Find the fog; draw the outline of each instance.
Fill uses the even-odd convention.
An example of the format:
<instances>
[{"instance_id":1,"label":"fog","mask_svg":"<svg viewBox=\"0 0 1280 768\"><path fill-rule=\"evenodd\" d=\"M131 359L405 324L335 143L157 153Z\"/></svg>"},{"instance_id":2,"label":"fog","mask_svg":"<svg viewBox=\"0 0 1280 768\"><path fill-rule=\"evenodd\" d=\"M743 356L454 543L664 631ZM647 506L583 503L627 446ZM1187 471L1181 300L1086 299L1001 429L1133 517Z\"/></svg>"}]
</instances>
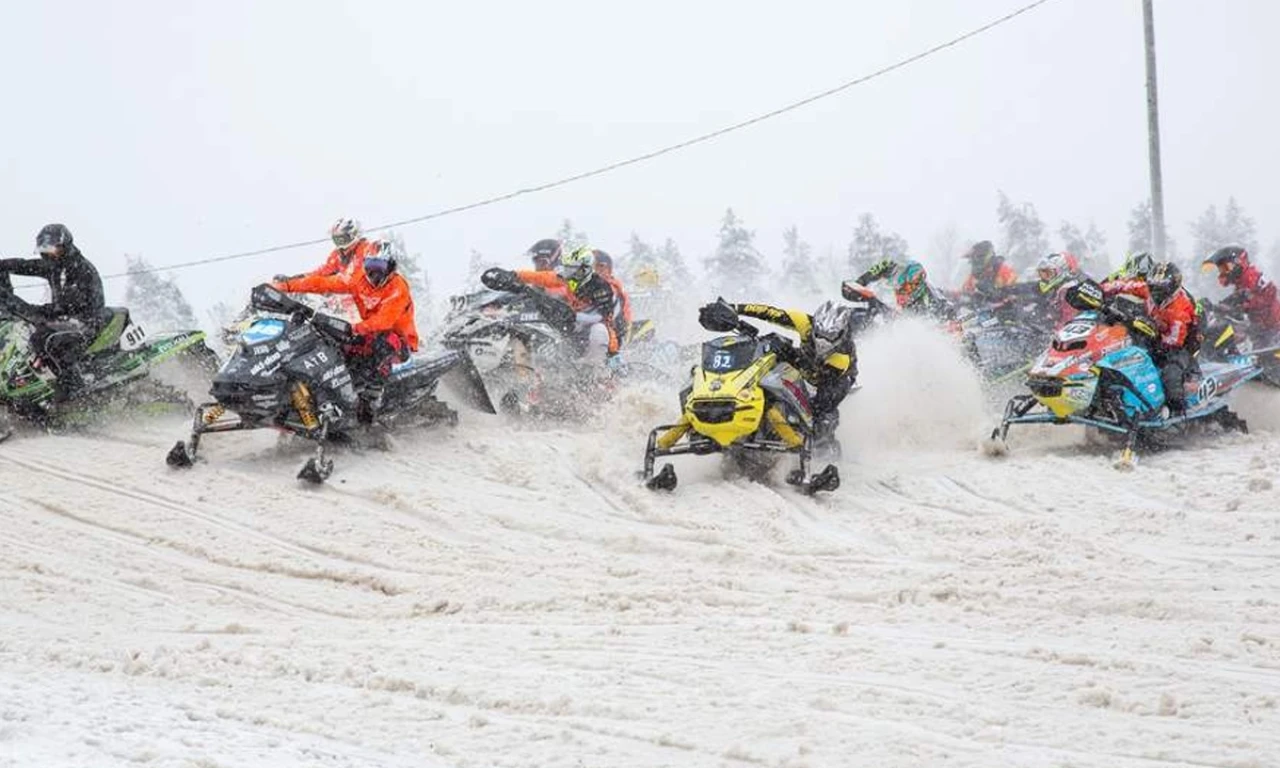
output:
<instances>
[{"instance_id":1,"label":"fog","mask_svg":"<svg viewBox=\"0 0 1280 768\"><path fill-rule=\"evenodd\" d=\"M8 36L0 51L3 93L0 253L28 255L40 225L62 220L105 274L123 270L125 253L162 265L324 236L335 216L354 216L371 226L465 203L590 169L718 128L862 75L979 26L1023 4L1021 0L854 2L506 2L97 2L7 3ZM714 248L721 214L730 205L757 234L757 246L777 262L784 228L794 224L818 254L845 251L858 213L870 212L925 257L934 233L952 224L963 240L996 238L996 190L1034 204L1053 232L1062 220L1101 226L1115 255L1125 249L1128 211L1148 194L1140 0L1055 0L981 36L834 97L702 145L585 181L400 230L442 293L460 286L471 248L514 266L527 246L571 218L598 246L620 254L633 230L652 242L672 236L692 265ZM1280 25L1280 4L1269 0L1156 0L1167 216L1172 233L1185 244L1188 221L1232 194L1257 221L1264 248L1280 237L1272 212L1280 208L1271 85L1280 57L1268 38ZM196 306L234 299L265 276L318 264L327 249L319 246L172 273ZM108 297L123 296L123 281L112 280Z\"/></svg>"}]
</instances>

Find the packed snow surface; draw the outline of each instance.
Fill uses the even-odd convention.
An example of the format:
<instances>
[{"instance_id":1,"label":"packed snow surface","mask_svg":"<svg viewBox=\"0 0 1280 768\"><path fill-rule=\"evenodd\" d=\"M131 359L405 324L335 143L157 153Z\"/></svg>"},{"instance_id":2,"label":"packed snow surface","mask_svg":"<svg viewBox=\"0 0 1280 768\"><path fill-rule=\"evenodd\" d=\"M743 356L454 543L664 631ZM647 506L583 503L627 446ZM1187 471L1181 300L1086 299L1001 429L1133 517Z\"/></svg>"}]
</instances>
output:
<instances>
[{"instance_id":1,"label":"packed snow surface","mask_svg":"<svg viewBox=\"0 0 1280 768\"><path fill-rule=\"evenodd\" d=\"M308 448L265 433L209 437L197 468L171 472L162 459L186 420L159 418L56 436L19 435L0 449L0 766L779 766L1276 766L1280 758L1280 397L1256 390L1241 401L1254 433L1199 439L1180 449L1144 456L1135 472L1116 472L1109 449L1089 446L1078 429L1013 431L1011 456L992 460L976 447L996 408L940 339L907 326L863 345L862 388L845 404L843 488L812 500L784 487L723 478L713 456L678 460L681 483L674 495L652 495L635 481L647 428L674 416L675 392L629 391L588 424L530 427L467 411L457 429L398 436L389 451L340 451L331 483L311 490L293 480Z\"/></svg>"}]
</instances>

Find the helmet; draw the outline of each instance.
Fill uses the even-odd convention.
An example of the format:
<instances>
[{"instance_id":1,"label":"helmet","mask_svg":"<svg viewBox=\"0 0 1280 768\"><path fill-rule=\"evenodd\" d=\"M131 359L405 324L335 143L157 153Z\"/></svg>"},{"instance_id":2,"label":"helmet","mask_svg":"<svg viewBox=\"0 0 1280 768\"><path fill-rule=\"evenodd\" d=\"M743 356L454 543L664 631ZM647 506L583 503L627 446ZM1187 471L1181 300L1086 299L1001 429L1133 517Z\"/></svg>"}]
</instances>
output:
<instances>
[{"instance_id":1,"label":"helmet","mask_svg":"<svg viewBox=\"0 0 1280 768\"><path fill-rule=\"evenodd\" d=\"M646 264L638 269L635 273L633 280L636 287L642 290L654 290L661 287L661 280L660 275L656 268L650 264Z\"/></svg>"},{"instance_id":2,"label":"helmet","mask_svg":"<svg viewBox=\"0 0 1280 768\"><path fill-rule=\"evenodd\" d=\"M1207 272L1216 266L1218 273L1218 281L1221 286L1228 286L1236 284L1240 279L1244 270L1249 264L1248 252L1240 246L1227 246L1217 250L1203 262L1203 267Z\"/></svg>"},{"instance_id":3,"label":"helmet","mask_svg":"<svg viewBox=\"0 0 1280 768\"><path fill-rule=\"evenodd\" d=\"M965 257L975 269L986 266L995 256L994 245L989 241L984 240L974 244L965 255Z\"/></svg>"},{"instance_id":4,"label":"helmet","mask_svg":"<svg viewBox=\"0 0 1280 768\"><path fill-rule=\"evenodd\" d=\"M838 305L828 299L812 314L812 336L819 358L824 358L852 334L853 310L845 305Z\"/></svg>"},{"instance_id":5,"label":"helmet","mask_svg":"<svg viewBox=\"0 0 1280 768\"><path fill-rule=\"evenodd\" d=\"M593 274L593 265L594 256L592 247L583 245L563 256L556 270L558 275L566 282L570 291L576 293L581 285L587 281Z\"/></svg>"},{"instance_id":6,"label":"helmet","mask_svg":"<svg viewBox=\"0 0 1280 768\"><path fill-rule=\"evenodd\" d=\"M54 223L47 225L41 229L37 236L36 243L36 250L42 256L60 256L65 254L67 248L73 246L73 236L65 225Z\"/></svg>"},{"instance_id":7,"label":"helmet","mask_svg":"<svg viewBox=\"0 0 1280 768\"><path fill-rule=\"evenodd\" d=\"M562 241L555 239L543 239L534 243L527 252L534 264L536 271L547 271L556 269L559 265L562 252Z\"/></svg>"},{"instance_id":8,"label":"helmet","mask_svg":"<svg viewBox=\"0 0 1280 768\"><path fill-rule=\"evenodd\" d=\"M1156 266L1155 260L1149 252L1139 252L1129 256L1114 276L1121 278L1147 278Z\"/></svg>"},{"instance_id":9,"label":"helmet","mask_svg":"<svg viewBox=\"0 0 1280 768\"><path fill-rule=\"evenodd\" d=\"M394 241L385 239L375 241L369 254L364 259L363 268L366 279L374 286L381 286L396 272L399 258L402 254L399 247Z\"/></svg>"},{"instance_id":10,"label":"helmet","mask_svg":"<svg viewBox=\"0 0 1280 768\"><path fill-rule=\"evenodd\" d=\"M612 257L607 252L597 249L593 250L594 267L596 272L605 275L612 275L614 264Z\"/></svg>"},{"instance_id":11,"label":"helmet","mask_svg":"<svg viewBox=\"0 0 1280 768\"><path fill-rule=\"evenodd\" d=\"M1063 283L1072 272L1071 266L1066 253L1054 253L1043 257L1038 263L1036 269L1039 280L1038 286L1041 293L1046 294L1055 290Z\"/></svg>"},{"instance_id":12,"label":"helmet","mask_svg":"<svg viewBox=\"0 0 1280 768\"><path fill-rule=\"evenodd\" d=\"M348 218L340 218L330 227L330 236L336 248L344 251L352 246L363 237L361 226L357 220Z\"/></svg>"},{"instance_id":13,"label":"helmet","mask_svg":"<svg viewBox=\"0 0 1280 768\"><path fill-rule=\"evenodd\" d=\"M1182 277L1180 269L1173 262L1163 262L1156 265L1146 280L1152 300L1158 305L1164 304L1182 285Z\"/></svg>"},{"instance_id":14,"label":"helmet","mask_svg":"<svg viewBox=\"0 0 1280 768\"><path fill-rule=\"evenodd\" d=\"M899 307L904 308L916 304L923 300L928 290L927 283L927 273L923 265L916 261L908 261L899 268L893 278L894 292Z\"/></svg>"}]
</instances>

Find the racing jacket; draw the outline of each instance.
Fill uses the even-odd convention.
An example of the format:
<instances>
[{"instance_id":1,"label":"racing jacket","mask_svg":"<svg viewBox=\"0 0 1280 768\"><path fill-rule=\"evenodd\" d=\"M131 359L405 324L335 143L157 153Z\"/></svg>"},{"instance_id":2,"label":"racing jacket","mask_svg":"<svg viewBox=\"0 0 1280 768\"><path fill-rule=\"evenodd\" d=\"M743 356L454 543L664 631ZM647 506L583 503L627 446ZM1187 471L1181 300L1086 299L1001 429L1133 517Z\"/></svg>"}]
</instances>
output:
<instances>
[{"instance_id":1,"label":"racing jacket","mask_svg":"<svg viewBox=\"0 0 1280 768\"><path fill-rule=\"evenodd\" d=\"M741 315L762 320L796 332L800 339L801 354L799 360L793 362L809 382L820 387L836 378L857 376L856 347L852 338L845 338L822 359L818 359L812 332L812 316L805 312L783 309L764 304L747 303L734 305L735 310Z\"/></svg>"}]
</instances>

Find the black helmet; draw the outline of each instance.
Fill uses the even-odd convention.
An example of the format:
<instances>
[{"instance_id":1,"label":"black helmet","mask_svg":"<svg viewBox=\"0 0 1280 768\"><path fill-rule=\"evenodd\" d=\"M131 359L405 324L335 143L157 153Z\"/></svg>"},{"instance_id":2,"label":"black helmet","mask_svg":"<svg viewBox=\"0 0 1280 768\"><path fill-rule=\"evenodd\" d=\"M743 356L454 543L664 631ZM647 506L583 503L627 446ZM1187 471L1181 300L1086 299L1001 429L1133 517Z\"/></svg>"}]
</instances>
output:
<instances>
[{"instance_id":1,"label":"black helmet","mask_svg":"<svg viewBox=\"0 0 1280 768\"><path fill-rule=\"evenodd\" d=\"M1219 283L1224 286L1233 285L1239 281L1245 267L1249 265L1249 259L1247 251L1241 246L1227 246L1217 250L1202 263L1207 270L1217 267Z\"/></svg>"},{"instance_id":2,"label":"black helmet","mask_svg":"<svg viewBox=\"0 0 1280 768\"><path fill-rule=\"evenodd\" d=\"M397 271L399 258L402 254L396 242L389 239L376 240L370 252L364 260L363 269L366 278L372 286L381 286Z\"/></svg>"},{"instance_id":3,"label":"black helmet","mask_svg":"<svg viewBox=\"0 0 1280 768\"><path fill-rule=\"evenodd\" d=\"M613 258L605 251L598 249L593 249L593 266L599 271L601 267L611 274L614 266Z\"/></svg>"},{"instance_id":4,"label":"black helmet","mask_svg":"<svg viewBox=\"0 0 1280 768\"><path fill-rule=\"evenodd\" d=\"M983 241L975 243L966 254L965 258L976 265L984 265L990 261L995 255L994 247L991 241Z\"/></svg>"},{"instance_id":5,"label":"black helmet","mask_svg":"<svg viewBox=\"0 0 1280 768\"><path fill-rule=\"evenodd\" d=\"M1162 304L1170 298L1182 285L1182 277L1180 269L1173 262L1163 262L1156 265L1146 280L1152 300L1157 304Z\"/></svg>"},{"instance_id":6,"label":"black helmet","mask_svg":"<svg viewBox=\"0 0 1280 768\"><path fill-rule=\"evenodd\" d=\"M41 229L37 236L36 243L36 250L42 256L64 255L67 249L73 245L73 236L65 225L57 223L47 225Z\"/></svg>"},{"instance_id":7,"label":"black helmet","mask_svg":"<svg viewBox=\"0 0 1280 768\"><path fill-rule=\"evenodd\" d=\"M528 253L537 270L543 271L554 270L560 263L563 245L561 241L556 239L543 239L536 242L529 248Z\"/></svg>"}]
</instances>

